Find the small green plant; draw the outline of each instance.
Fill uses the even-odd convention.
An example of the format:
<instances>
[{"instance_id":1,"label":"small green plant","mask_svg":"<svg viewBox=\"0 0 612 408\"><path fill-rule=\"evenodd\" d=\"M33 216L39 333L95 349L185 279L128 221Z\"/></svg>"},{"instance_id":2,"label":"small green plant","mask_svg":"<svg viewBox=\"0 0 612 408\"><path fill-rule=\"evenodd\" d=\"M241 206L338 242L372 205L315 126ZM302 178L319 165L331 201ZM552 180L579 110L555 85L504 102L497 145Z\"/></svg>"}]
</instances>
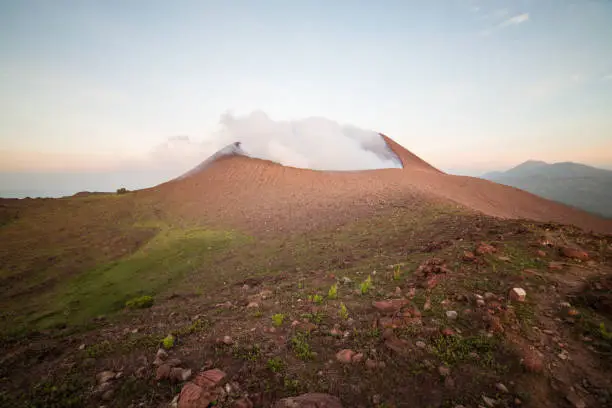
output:
<instances>
[{"instance_id":1,"label":"small green plant","mask_svg":"<svg viewBox=\"0 0 612 408\"><path fill-rule=\"evenodd\" d=\"M323 302L323 298L321 295L317 294L313 295L309 295L308 297L308 300L316 304L320 304Z\"/></svg>"},{"instance_id":2,"label":"small green plant","mask_svg":"<svg viewBox=\"0 0 612 408\"><path fill-rule=\"evenodd\" d=\"M281 372L284 368L284 364L281 358L279 357L276 357L268 359L267 364L268 369L274 373L276 373Z\"/></svg>"},{"instance_id":3,"label":"small green plant","mask_svg":"<svg viewBox=\"0 0 612 408\"><path fill-rule=\"evenodd\" d=\"M126 301L125 305L127 308L134 309L139 309L148 308L152 306L154 301L153 297L146 295L145 296L137 297Z\"/></svg>"},{"instance_id":4,"label":"small green plant","mask_svg":"<svg viewBox=\"0 0 612 408\"><path fill-rule=\"evenodd\" d=\"M103 341L92 345L86 348L86 352L87 356L91 358L95 358L103 356L110 353L112 351L113 347L107 339Z\"/></svg>"},{"instance_id":5,"label":"small green plant","mask_svg":"<svg viewBox=\"0 0 612 408\"><path fill-rule=\"evenodd\" d=\"M207 321L202 319L196 319L190 324L173 331L171 334L177 336L184 336L204 331L211 324Z\"/></svg>"},{"instance_id":6,"label":"small green plant","mask_svg":"<svg viewBox=\"0 0 612 408\"><path fill-rule=\"evenodd\" d=\"M307 313L300 315L304 318L306 318L313 322L317 324L321 324L325 316L325 314L321 312L315 312L313 313Z\"/></svg>"},{"instance_id":7,"label":"small green plant","mask_svg":"<svg viewBox=\"0 0 612 408\"><path fill-rule=\"evenodd\" d=\"M297 332L291 339L291 343L293 351L296 356L302 360L308 360L312 359L314 355L308 343L308 334L301 332Z\"/></svg>"},{"instance_id":8,"label":"small green plant","mask_svg":"<svg viewBox=\"0 0 612 408\"><path fill-rule=\"evenodd\" d=\"M333 284L330 288L328 292L328 298L331 299L337 299L337 291L338 287L337 284Z\"/></svg>"},{"instance_id":9,"label":"small green plant","mask_svg":"<svg viewBox=\"0 0 612 408\"><path fill-rule=\"evenodd\" d=\"M338 313L341 318L345 320L348 319L349 315L348 309L346 307L344 303L341 303L340 305L340 309Z\"/></svg>"},{"instance_id":10,"label":"small green plant","mask_svg":"<svg viewBox=\"0 0 612 408\"><path fill-rule=\"evenodd\" d=\"M284 386L287 391L292 394L298 394L300 390L301 386L299 379L284 378Z\"/></svg>"},{"instance_id":11,"label":"small green plant","mask_svg":"<svg viewBox=\"0 0 612 408\"><path fill-rule=\"evenodd\" d=\"M166 349L170 349L174 347L175 337L171 334L170 334L163 339L162 340L162 346Z\"/></svg>"},{"instance_id":12,"label":"small green plant","mask_svg":"<svg viewBox=\"0 0 612 408\"><path fill-rule=\"evenodd\" d=\"M304 288L304 283L301 279L298 283L298 289L300 289L300 290Z\"/></svg>"},{"instance_id":13,"label":"small green plant","mask_svg":"<svg viewBox=\"0 0 612 408\"><path fill-rule=\"evenodd\" d=\"M259 310L253 313L253 317L257 318L261 318L263 315L262 311Z\"/></svg>"},{"instance_id":14,"label":"small green plant","mask_svg":"<svg viewBox=\"0 0 612 408\"><path fill-rule=\"evenodd\" d=\"M608 332L605 327L605 325L602 321L599 326L599 332L602 338L606 339L607 340L612 340L612 332Z\"/></svg>"},{"instance_id":15,"label":"small green plant","mask_svg":"<svg viewBox=\"0 0 612 408\"><path fill-rule=\"evenodd\" d=\"M261 350L259 344L254 344L256 345L242 347L237 345L233 347L233 351L232 353L234 357L247 361L257 361L261 356Z\"/></svg>"},{"instance_id":16,"label":"small green plant","mask_svg":"<svg viewBox=\"0 0 612 408\"><path fill-rule=\"evenodd\" d=\"M396 280L400 280L401 276L401 270L400 265L396 265L393 272L393 279Z\"/></svg>"},{"instance_id":17,"label":"small green plant","mask_svg":"<svg viewBox=\"0 0 612 408\"><path fill-rule=\"evenodd\" d=\"M272 321L274 326L278 327L282 326L283 323L286 315L282 314L279 313L272 316Z\"/></svg>"},{"instance_id":18,"label":"small green plant","mask_svg":"<svg viewBox=\"0 0 612 408\"><path fill-rule=\"evenodd\" d=\"M371 276L368 276L368 277L365 281L360 284L360 290L361 294L367 294L367 293L371 287L372 283Z\"/></svg>"}]
</instances>

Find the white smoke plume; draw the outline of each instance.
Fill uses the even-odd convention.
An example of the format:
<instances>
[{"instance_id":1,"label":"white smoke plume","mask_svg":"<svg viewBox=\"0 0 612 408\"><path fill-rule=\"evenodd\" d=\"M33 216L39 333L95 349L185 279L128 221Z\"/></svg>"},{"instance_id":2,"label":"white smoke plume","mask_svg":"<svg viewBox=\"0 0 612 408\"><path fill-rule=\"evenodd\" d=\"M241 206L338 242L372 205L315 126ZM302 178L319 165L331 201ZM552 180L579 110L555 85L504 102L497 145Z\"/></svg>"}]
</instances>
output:
<instances>
[{"instance_id":1,"label":"white smoke plume","mask_svg":"<svg viewBox=\"0 0 612 408\"><path fill-rule=\"evenodd\" d=\"M328 119L315 117L289 121L275 121L262 112L258 111L244 116L236 116L228 113L221 116L219 129L206 135L201 142L194 142L186 137L176 137L152 151L152 155L158 164L170 164L176 160L184 164L189 163L194 166L232 143L240 142L242 151L252 157L269 160L288 166L321 170L359 170L402 167L399 159L388 147L380 135L375 132L341 124ZM198 163L193 161L199 157Z\"/></svg>"}]
</instances>

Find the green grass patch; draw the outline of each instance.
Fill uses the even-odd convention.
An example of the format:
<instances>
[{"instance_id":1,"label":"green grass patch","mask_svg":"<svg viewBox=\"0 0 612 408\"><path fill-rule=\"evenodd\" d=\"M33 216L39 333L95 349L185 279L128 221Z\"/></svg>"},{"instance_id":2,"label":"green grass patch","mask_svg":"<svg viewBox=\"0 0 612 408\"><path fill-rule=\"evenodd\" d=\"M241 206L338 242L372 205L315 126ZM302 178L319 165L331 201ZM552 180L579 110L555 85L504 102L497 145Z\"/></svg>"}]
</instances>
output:
<instances>
[{"instance_id":1,"label":"green grass patch","mask_svg":"<svg viewBox=\"0 0 612 408\"><path fill-rule=\"evenodd\" d=\"M297 332L291 339L291 346L294 353L299 359L304 360L308 360L313 359L314 355L308 342L309 337L307 333L301 332Z\"/></svg>"},{"instance_id":2,"label":"green grass patch","mask_svg":"<svg viewBox=\"0 0 612 408\"><path fill-rule=\"evenodd\" d=\"M243 241L243 237L230 232L199 229L167 229L161 231L149 242L133 254L117 261L106 264L84 273L68 281L56 292L47 309L43 312L30 318L30 322L41 328L48 328L60 323L69 324L81 324L96 316L111 313L124 307L127 300L136 307L147 305L151 301L143 293L154 294L173 286L185 275L196 271L221 250L225 249L238 242Z\"/></svg>"},{"instance_id":3,"label":"green grass patch","mask_svg":"<svg viewBox=\"0 0 612 408\"><path fill-rule=\"evenodd\" d=\"M459 336L441 336L434 339L432 345L433 354L437 356L445 365L452 366L470 360L489 367L494 364L494 352L498 346L499 341L496 337L478 336L461 337Z\"/></svg>"},{"instance_id":4,"label":"green grass patch","mask_svg":"<svg viewBox=\"0 0 612 408\"><path fill-rule=\"evenodd\" d=\"M127 301L125 304L126 307L132 309L139 309L148 308L152 306L154 301L153 297L146 295L144 296L137 297Z\"/></svg>"}]
</instances>

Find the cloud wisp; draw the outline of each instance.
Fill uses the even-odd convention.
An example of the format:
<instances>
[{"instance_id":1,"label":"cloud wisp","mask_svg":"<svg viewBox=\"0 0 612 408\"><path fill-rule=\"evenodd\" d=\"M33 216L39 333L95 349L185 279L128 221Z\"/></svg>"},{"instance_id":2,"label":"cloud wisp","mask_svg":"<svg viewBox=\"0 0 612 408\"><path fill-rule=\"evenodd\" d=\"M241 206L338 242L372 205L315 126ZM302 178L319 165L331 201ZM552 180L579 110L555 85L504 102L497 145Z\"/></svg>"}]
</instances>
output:
<instances>
[{"instance_id":1,"label":"cloud wisp","mask_svg":"<svg viewBox=\"0 0 612 408\"><path fill-rule=\"evenodd\" d=\"M243 116L227 114L221 116L219 129L206 135L201 141L194 141L187 137L174 137L152 150L146 161L149 166L169 168L173 167L180 168L186 165L195 166L220 150L236 142L240 142L241 149L247 156L273 161L287 166L320 170L362 170L401 167L401 163L377 132L366 130L318 117L286 121L275 121L259 110Z\"/></svg>"},{"instance_id":2,"label":"cloud wisp","mask_svg":"<svg viewBox=\"0 0 612 408\"><path fill-rule=\"evenodd\" d=\"M529 13L523 13L514 16L503 21L499 26L502 27L506 27L514 25L518 25L528 21L529 19Z\"/></svg>"}]
</instances>

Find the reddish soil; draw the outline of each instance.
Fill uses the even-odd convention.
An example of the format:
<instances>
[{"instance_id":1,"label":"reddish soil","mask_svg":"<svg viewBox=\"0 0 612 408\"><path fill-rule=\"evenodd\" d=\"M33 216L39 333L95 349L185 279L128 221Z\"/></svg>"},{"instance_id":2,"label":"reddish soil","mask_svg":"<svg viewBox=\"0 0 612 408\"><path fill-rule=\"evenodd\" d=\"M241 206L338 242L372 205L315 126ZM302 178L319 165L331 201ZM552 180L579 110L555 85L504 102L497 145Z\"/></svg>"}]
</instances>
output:
<instances>
[{"instance_id":1,"label":"reddish soil","mask_svg":"<svg viewBox=\"0 0 612 408\"><path fill-rule=\"evenodd\" d=\"M404 168L361 171L329 172L287 167L268 161L241 156L222 157L203 169L192 174L137 193L161 204L165 211L181 217L205 218L209 222L248 228L258 232L310 230L371 214L382 207L402 205L408 202L432 202L452 203L462 208L501 218L521 218L539 221L572 224L589 231L612 233L612 220L605 220L579 210L541 198L527 192L478 178L448 175L438 170L387 137L383 137L402 162Z\"/></svg>"}]
</instances>

